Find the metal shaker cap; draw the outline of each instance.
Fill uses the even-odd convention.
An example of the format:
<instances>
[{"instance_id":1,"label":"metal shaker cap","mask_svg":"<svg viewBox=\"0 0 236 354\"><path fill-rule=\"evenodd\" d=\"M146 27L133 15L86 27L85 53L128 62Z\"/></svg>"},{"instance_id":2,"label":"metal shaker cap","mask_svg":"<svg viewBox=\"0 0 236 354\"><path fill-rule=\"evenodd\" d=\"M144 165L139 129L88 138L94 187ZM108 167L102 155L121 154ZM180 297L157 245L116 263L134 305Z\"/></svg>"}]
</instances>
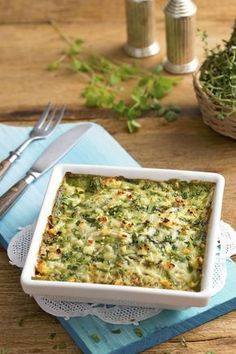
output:
<instances>
[{"instance_id":1,"label":"metal shaker cap","mask_svg":"<svg viewBox=\"0 0 236 354\"><path fill-rule=\"evenodd\" d=\"M189 16L193 16L197 11L197 6L190 0L172 0L174 1L169 1L165 7L164 10L165 13L173 17L173 18L177 18Z\"/></svg>"}]
</instances>

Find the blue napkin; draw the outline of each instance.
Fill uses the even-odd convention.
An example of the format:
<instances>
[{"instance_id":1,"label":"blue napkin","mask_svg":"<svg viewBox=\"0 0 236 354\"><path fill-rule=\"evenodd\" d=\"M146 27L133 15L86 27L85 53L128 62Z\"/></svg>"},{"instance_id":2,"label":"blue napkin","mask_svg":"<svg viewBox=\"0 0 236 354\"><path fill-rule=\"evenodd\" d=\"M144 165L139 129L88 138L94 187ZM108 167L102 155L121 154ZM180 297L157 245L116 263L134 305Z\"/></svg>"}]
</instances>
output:
<instances>
[{"instance_id":1,"label":"blue napkin","mask_svg":"<svg viewBox=\"0 0 236 354\"><path fill-rule=\"evenodd\" d=\"M127 166L137 166L137 164L127 152L99 125L95 124L81 138L78 143L64 158L59 161L62 163L72 163ZM18 226L24 226L33 222L37 217L45 192L51 171L50 170L29 187L19 200L9 211L0 222L0 234L3 235L2 242L5 247L11 238L16 232ZM5 177L0 181L0 195L2 195L8 188L25 175L25 174L34 162L48 145L60 135L74 126L73 124L64 124L59 126L54 134L45 140L37 141L31 144L20 159L15 163ZM4 125L0 125L0 161L7 156L8 152L16 147L26 139L31 128L23 128Z\"/></svg>"}]
</instances>

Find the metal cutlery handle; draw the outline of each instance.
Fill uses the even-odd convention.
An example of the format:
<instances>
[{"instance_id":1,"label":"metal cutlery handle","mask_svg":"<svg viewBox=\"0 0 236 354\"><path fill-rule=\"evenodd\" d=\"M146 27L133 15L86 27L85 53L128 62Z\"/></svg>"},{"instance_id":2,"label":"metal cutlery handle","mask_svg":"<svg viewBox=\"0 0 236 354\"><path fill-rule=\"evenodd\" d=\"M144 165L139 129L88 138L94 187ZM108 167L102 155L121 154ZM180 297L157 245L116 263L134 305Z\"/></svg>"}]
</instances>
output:
<instances>
[{"instance_id":1,"label":"metal cutlery handle","mask_svg":"<svg viewBox=\"0 0 236 354\"><path fill-rule=\"evenodd\" d=\"M0 180L2 176L3 178L3 175L7 172L11 165L11 160L10 162L9 158L8 158L4 160L0 163Z\"/></svg>"},{"instance_id":2,"label":"metal cutlery handle","mask_svg":"<svg viewBox=\"0 0 236 354\"><path fill-rule=\"evenodd\" d=\"M18 159L21 155L22 153L27 147L34 139L33 138L29 138L24 142L15 150L11 152L7 158L0 162L0 179L4 176L11 166L14 161Z\"/></svg>"},{"instance_id":3,"label":"metal cutlery handle","mask_svg":"<svg viewBox=\"0 0 236 354\"><path fill-rule=\"evenodd\" d=\"M27 175L22 179L17 182L7 191L0 197L0 218L4 215L7 210L13 205L27 187L27 186L36 178L31 175Z\"/></svg>"}]
</instances>

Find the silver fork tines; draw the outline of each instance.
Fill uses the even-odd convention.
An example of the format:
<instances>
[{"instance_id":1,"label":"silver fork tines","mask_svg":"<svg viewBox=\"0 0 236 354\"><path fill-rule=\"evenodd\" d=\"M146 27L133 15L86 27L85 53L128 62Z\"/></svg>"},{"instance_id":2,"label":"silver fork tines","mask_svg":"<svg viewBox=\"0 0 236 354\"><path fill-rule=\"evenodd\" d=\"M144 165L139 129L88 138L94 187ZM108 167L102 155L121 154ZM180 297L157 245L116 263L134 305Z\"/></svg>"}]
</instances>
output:
<instances>
[{"instance_id":1,"label":"silver fork tines","mask_svg":"<svg viewBox=\"0 0 236 354\"><path fill-rule=\"evenodd\" d=\"M31 133L37 129L37 128L41 128L41 127L45 121L48 116L49 113L51 108L52 108L52 104L50 103L49 103L44 111L37 122L36 123L33 130L32 129Z\"/></svg>"},{"instance_id":2,"label":"silver fork tines","mask_svg":"<svg viewBox=\"0 0 236 354\"><path fill-rule=\"evenodd\" d=\"M36 123L29 135L29 138L18 147L17 149L10 153L8 157L0 163L0 178L5 174L15 160L20 157L22 153L27 147L31 143L36 140L44 139L50 135L55 129L62 119L64 115L66 107L65 106L61 107L54 106L50 103L49 103Z\"/></svg>"},{"instance_id":3,"label":"silver fork tines","mask_svg":"<svg viewBox=\"0 0 236 354\"><path fill-rule=\"evenodd\" d=\"M65 110L65 106L61 108L62 109L56 108L53 110L51 120L47 122L47 126L45 128L48 134L50 134L58 124L61 120L64 115Z\"/></svg>"},{"instance_id":4,"label":"silver fork tines","mask_svg":"<svg viewBox=\"0 0 236 354\"><path fill-rule=\"evenodd\" d=\"M35 139L36 139L37 135L40 138L45 137L52 133L54 129L58 124L61 120L64 115L65 110L65 106L61 107L63 108L58 108L57 106L53 107L53 105L49 103L45 110L34 127L29 136Z\"/></svg>"}]
</instances>

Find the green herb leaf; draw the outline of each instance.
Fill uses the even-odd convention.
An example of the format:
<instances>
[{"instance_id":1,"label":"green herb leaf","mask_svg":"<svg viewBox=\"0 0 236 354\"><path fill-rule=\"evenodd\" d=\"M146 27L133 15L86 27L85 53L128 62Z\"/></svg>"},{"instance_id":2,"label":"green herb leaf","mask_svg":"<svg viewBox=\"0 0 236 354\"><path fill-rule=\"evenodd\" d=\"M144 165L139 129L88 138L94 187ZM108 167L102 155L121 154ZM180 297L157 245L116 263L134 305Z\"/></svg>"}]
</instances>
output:
<instances>
[{"instance_id":1,"label":"green herb leaf","mask_svg":"<svg viewBox=\"0 0 236 354\"><path fill-rule=\"evenodd\" d=\"M82 61L80 60L75 57L73 57L72 60L70 67L73 71L78 72L91 72L92 70L92 68L90 66L88 62L84 61Z\"/></svg>"},{"instance_id":2,"label":"green herb leaf","mask_svg":"<svg viewBox=\"0 0 236 354\"><path fill-rule=\"evenodd\" d=\"M163 106L161 105L159 100L155 98L152 98L151 103L150 101L150 106L152 110L157 110Z\"/></svg>"},{"instance_id":3,"label":"green herb leaf","mask_svg":"<svg viewBox=\"0 0 236 354\"><path fill-rule=\"evenodd\" d=\"M81 51L81 47L83 43L84 42L80 39L76 39L69 49L68 53L73 56L76 55L78 55Z\"/></svg>"},{"instance_id":4,"label":"green herb leaf","mask_svg":"<svg viewBox=\"0 0 236 354\"><path fill-rule=\"evenodd\" d=\"M172 122L177 120L178 116L178 114L171 110L169 110L165 112L164 115L165 119L169 122Z\"/></svg>"},{"instance_id":5,"label":"green herb leaf","mask_svg":"<svg viewBox=\"0 0 236 354\"><path fill-rule=\"evenodd\" d=\"M166 108L162 106L156 111L156 116L159 117L163 117L166 112Z\"/></svg>"},{"instance_id":6,"label":"green herb leaf","mask_svg":"<svg viewBox=\"0 0 236 354\"><path fill-rule=\"evenodd\" d=\"M129 133L133 133L138 130L141 126L137 121L133 120L127 120L127 126Z\"/></svg>"},{"instance_id":7,"label":"green herb leaf","mask_svg":"<svg viewBox=\"0 0 236 354\"><path fill-rule=\"evenodd\" d=\"M121 78L119 74L118 73L115 73L111 74L109 81L111 85L115 85L119 83L121 80Z\"/></svg>"},{"instance_id":8,"label":"green herb leaf","mask_svg":"<svg viewBox=\"0 0 236 354\"><path fill-rule=\"evenodd\" d=\"M49 334L49 339L54 339L56 335L56 334L57 333L53 332Z\"/></svg>"},{"instance_id":9,"label":"green herb leaf","mask_svg":"<svg viewBox=\"0 0 236 354\"><path fill-rule=\"evenodd\" d=\"M198 27L197 32L197 33L202 41L202 42L204 45L203 49L204 49L205 56L206 58L209 54L208 41L208 35L206 31L201 31Z\"/></svg>"},{"instance_id":10,"label":"green herb leaf","mask_svg":"<svg viewBox=\"0 0 236 354\"><path fill-rule=\"evenodd\" d=\"M160 99L167 95L170 92L174 85L174 80L173 80L163 76L153 80L153 85L151 93L152 93L153 97Z\"/></svg>"},{"instance_id":11,"label":"green herb leaf","mask_svg":"<svg viewBox=\"0 0 236 354\"><path fill-rule=\"evenodd\" d=\"M134 331L136 335L136 336L141 337L143 336L142 330L138 327L136 327L135 329L134 327Z\"/></svg>"},{"instance_id":12,"label":"green herb leaf","mask_svg":"<svg viewBox=\"0 0 236 354\"><path fill-rule=\"evenodd\" d=\"M173 104L169 104L168 107L168 109L178 114L181 112L181 108L177 105Z\"/></svg>"},{"instance_id":13,"label":"green herb leaf","mask_svg":"<svg viewBox=\"0 0 236 354\"><path fill-rule=\"evenodd\" d=\"M82 94L82 95L86 100L86 106L91 107L111 108L113 105L115 98L114 94L109 91L106 87L99 86L97 85L92 84L88 86L87 86Z\"/></svg>"},{"instance_id":14,"label":"green herb leaf","mask_svg":"<svg viewBox=\"0 0 236 354\"><path fill-rule=\"evenodd\" d=\"M162 64L158 64L152 68L152 72L156 74L160 74L163 70L163 65Z\"/></svg>"},{"instance_id":15,"label":"green herb leaf","mask_svg":"<svg viewBox=\"0 0 236 354\"><path fill-rule=\"evenodd\" d=\"M145 89L149 89L152 85L152 81L153 81L151 76L147 75L149 76L146 76L139 81L138 84L139 87L145 87Z\"/></svg>"},{"instance_id":16,"label":"green herb leaf","mask_svg":"<svg viewBox=\"0 0 236 354\"><path fill-rule=\"evenodd\" d=\"M125 103L123 100L118 101L120 102L114 104L113 107L113 111L117 113L122 116L125 116L129 108Z\"/></svg>"},{"instance_id":17,"label":"green herb leaf","mask_svg":"<svg viewBox=\"0 0 236 354\"><path fill-rule=\"evenodd\" d=\"M73 56L72 62L70 66L71 69L75 71L80 71L81 69L82 64L80 60L79 60L74 57Z\"/></svg>"},{"instance_id":18,"label":"green herb leaf","mask_svg":"<svg viewBox=\"0 0 236 354\"><path fill-rule=\"evenodd\" d=\"M128 119L129 120L133 120L137 118L141 115L141 111L136 108L135 106L131 106L128 110L126 115Z\"/></svg>"},{"instance_id":19,"label":"green herb leaf","mask_svg":"<svg viewBox=\"0 0 236 354\"><path fill-rule=\"evenodd\" d=\"M101 339L100 338L97 334L93 334L89 337L96 343L99 343Z\"/></svg>"},{"instance_id":20,"label":"green herb leaf","mask_svg":"<svg viewBox=\"0 0 236 354\"><path fill-rule=\"evenodd\" d=\"M119 329L111 329L111 332L114 334L120 334L121 333L121 329L117 328Z\"/></svg>"},{"instance_id":21,"label":"green herb leaf","mask_svg":"<svg viewBox=\"0 0 236 354\"><path fill-rule=\"evenodd\" d=\"M143 89L139 87L137 87L132 94L131 97L134 102L139 109L144 110L148 110L149 107L148 98Z\"/></svg>"},{"instance_id":22,"label":"green herb leaf","mask_svg":"<svg viewBox=\"0 0 236 354\"><path fill-rule=\"evenodd\" d=\"M125 64L121 64L119 68L119 74L123 82L139 74L140 70L137 66L124 63Z\"/></svg>"},{"instance_id":23,"label":"green herb leaf","mask_svg":"<svg viewBox=\"0 0 236 354\"><path fill-rule=\"evenodd\" d=\"M53 348L54 349L60 349L58 350L66 349L67 348L67 344L65 342L61 342L59 343L54 345Z\"/></svg>"},{"instance_id":24,"label":"green herb leaf","mask_svg":"<svg viewBox=\"0 0 236 354\"><path fill-rule=\"evenodd\" d=\"M57 61L55 61L50 63L49 63L47 67L47 70L52 71L58 70L60 65L61 64Z\"/></svg>"}]
</instances>

